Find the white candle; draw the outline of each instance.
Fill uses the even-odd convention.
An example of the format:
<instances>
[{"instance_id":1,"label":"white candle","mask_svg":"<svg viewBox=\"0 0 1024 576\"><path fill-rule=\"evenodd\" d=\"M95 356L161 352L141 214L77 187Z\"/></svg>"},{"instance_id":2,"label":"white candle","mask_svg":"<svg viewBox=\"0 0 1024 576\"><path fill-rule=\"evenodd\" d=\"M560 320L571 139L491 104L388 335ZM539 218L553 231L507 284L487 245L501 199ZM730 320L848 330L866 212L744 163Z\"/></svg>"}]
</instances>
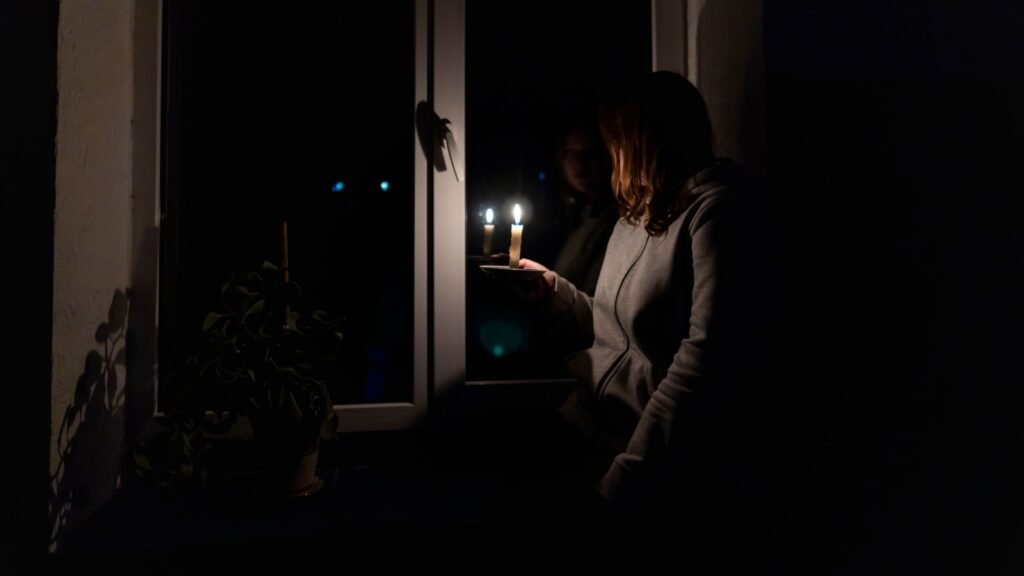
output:
<instances>
[{"instance_id":1,"label":"white candle","mask_svg":"<svg viewBox=\"0 0 1024 576\"><path fill-rule=\"evenodd\" d=\"M482 254L486 257L491 256L491 250L494 227L493 221L494 219L494 213L492 209L488 208L485 213L485 218L483 242Z\"/></svg>"},{"instance_id":2,"label":"white candle","mask_svg":"<svg viewBox=\"0 0 1024 576\"><path fill-rule=\"evenodd\" d=\"M520 223L522 212L519 204L515 204L513 212L515 222L511 226L511 244L509 252L509 268L519 268L519 265L523 227Z\"/></svg>"}]
</instances>

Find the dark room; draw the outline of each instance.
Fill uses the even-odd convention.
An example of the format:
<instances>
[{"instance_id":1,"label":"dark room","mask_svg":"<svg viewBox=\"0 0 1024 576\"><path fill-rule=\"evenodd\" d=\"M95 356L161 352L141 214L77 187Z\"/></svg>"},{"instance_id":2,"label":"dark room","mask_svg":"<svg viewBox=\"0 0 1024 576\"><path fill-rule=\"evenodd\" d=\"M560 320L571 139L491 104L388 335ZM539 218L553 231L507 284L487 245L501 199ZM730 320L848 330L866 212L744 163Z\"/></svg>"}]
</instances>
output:
<instances>
[{"instance_id":1,"label":"dark room","mask_svg":"<svg viewBox=\"0 0 1024 576\"><path fill-rule=\"evenodd\" d=\"M0 11L5 69L2 169L13 369L4 400L3 572L38 566L59 573L193 574L199 558L299 558L381 557L352 544L364 540L392 549L430 533L517 534L515 555L531 555L526 542L558 543L562 557L585 560L616 552L684 572L720 574L1020 574L1024 569L1024 183L1024 4L1009 1L845 0L356 0L291 3L183 0L5 0ZM613 535L617 547L572 544Z\"/></svg>"}]
</instances>

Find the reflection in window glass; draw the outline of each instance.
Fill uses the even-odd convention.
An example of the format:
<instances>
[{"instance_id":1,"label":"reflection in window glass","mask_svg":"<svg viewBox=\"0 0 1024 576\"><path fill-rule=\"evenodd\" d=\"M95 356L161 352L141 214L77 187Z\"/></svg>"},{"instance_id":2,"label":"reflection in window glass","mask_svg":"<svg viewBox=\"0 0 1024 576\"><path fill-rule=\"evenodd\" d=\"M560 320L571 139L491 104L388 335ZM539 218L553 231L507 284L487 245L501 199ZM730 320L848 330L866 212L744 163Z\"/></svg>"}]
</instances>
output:
<instances>
[{"instance_id":1,"label":"reflection in window glass","mask_svg":"<svg viewBox=\"0 0 1024 576\"><path fill-rule=\"evenodd\" d=\"M161 368L167 373L193 346L205 313L218 305L220 282L238 267L280 258L280 221L288 220L291 279L302 287L306 303L346 317L344 369L329 384L334 403L399 402L412 400L413 264L408 257L413 241L414 2L371 0L294 5L176 0L167 3L167 20L166 197L170 243L163 246L161 301ZM175 392L173 377L164 377L161 388L162 401Z\"/></svg>"},{"instance_id":2,"label":"reflection in window glass","mask_svg":"<svg viewBox=\"0 0 1024 576\"><path fill-rule=\"evenodd\" d=\"M603 3L576 0L555 2L530 0L514 3L514 9L498 10L490 3L467 3L467 173L467 379L476 381L559 377L565 374L561 366L565 354L588 344L572 337L566 327L544 321L527 305L521 302L510 285L487 277L477 267L484 261L485 211L493 209L495 217L491 247L498 259L510 249L514 204L523 207L522 256L552 267L584 289L592 290L600 269L604 246L617 217L608 187L608 159L595 121L599 104L608 88L638 79L651 70L650 3L622 0Z\"/></svg>"}]
</instances>

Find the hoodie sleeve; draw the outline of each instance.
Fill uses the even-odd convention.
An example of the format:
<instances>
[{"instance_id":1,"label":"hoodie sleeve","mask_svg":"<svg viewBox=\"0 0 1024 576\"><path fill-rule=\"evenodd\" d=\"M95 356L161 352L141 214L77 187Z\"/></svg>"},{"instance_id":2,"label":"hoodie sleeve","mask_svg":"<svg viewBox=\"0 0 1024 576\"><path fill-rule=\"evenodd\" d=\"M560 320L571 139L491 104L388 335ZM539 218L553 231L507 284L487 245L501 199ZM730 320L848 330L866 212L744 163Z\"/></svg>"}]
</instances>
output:
<instances>
[{"instance_id":1,"label":"hoodie sleeve","mask_svg":"<svg viewBox=\"0 0 1024 576\"><path fill-rule=\"evenodd\" d=\"M554 295L548 307L548 313L552 319L562 323L568 323L584 341L593 341L593 318L592 313L593 301L591 297L584 292L578 289L570 282L556 273L555 276Z\"/></svg>"},{"instance_id":2,"label":"hoodie sleeve","mask_svg":"<svg viewBox=\"0 0 1024 576\"><path fill-rule=\"evenodd\" d=\"M715 359L721 357L725 338L730 336L726 314L733 315L732 302L736 288L735 275L737 268L737 242L742 224L730 202L722 201L721 196L716 195L703 201L689 224L693 267L693 284L688 336L682 340L664 379L659 383L644 410L625 451L617 455L601 483L600 490L605 497L614 501L637 501L650 487L646 479L653 478L667 461L668 453L677 449L695 415L687 412L697 395L707 396L709 380L715 379Z\"/></svg>"}]
</instances>

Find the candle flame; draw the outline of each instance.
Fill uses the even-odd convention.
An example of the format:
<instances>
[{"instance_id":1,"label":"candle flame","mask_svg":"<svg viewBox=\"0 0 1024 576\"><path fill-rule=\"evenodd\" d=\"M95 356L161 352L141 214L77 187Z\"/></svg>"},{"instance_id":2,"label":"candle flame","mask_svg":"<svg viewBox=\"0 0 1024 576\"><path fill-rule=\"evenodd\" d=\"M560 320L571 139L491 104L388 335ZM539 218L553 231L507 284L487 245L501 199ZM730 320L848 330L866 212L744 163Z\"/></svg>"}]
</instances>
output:
<instances>
[{"instance_id":1,"label":"candle flame","mask_svg":"<svg viewBox=\"0 0 1024 576\"><path fill-rule=\"evenodd\" d=\"M521 220L522 212L520 205L518 203L514 205L513 213L515 222L518 226Z\"/></svg>"},{"instance_id":2,"label":"candle flame","mask_svg":"<svg viewBox=\"0 0 1024 576\"><path fill-rule=\"evenodd\" d=\"M493 223L494 217L494 213L493 209L489 208L485 210L485 221L488 225L489 224Z\"/></svg>"}]
</instances>

